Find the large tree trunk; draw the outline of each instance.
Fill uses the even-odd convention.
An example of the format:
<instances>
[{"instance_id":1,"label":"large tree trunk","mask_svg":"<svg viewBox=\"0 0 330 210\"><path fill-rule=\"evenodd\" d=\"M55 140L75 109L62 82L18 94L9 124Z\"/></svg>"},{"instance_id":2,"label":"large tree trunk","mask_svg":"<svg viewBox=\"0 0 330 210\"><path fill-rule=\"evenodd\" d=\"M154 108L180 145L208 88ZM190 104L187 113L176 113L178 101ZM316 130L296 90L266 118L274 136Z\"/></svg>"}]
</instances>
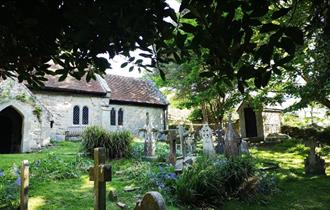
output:
<instances>
[{"instance_id":1,"label":"large tree trunk","mask_svg":"<svg viewBox=\"0 0 330 210\"><path fill-rule=\"evenodd\" d=\"M203 123L210 121L208 119L208 114L207 107L205 103L202 103L201 106L202 113L203 119Z\"/></svg>"},{"instance_id":2,"label":"large tree trunk","mask_svg":"<svg viewBox=\"0 0 330 210\"><path fill-rule=\"evenodd\" d=\"M330 109L330 100L328 99L322 99L324 100L319 100L318 102L325 106L329 109Z\"/></svg>"}]
</instances>

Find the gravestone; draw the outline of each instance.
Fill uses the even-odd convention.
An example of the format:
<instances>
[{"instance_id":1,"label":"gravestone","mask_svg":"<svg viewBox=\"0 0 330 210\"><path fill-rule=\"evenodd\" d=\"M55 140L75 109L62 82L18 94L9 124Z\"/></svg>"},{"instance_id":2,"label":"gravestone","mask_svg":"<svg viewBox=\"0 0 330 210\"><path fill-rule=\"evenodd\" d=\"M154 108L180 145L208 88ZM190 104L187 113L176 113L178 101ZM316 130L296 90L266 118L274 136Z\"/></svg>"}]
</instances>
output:
<instances>
[{"instance_id":1,"label":"gravestone","mask_svg":"<svg viewBox=\"0 0 330 210\"><path fill-rule=\"evenodd\" d=\"M203 145L203 150L204 154L208 156L212 156L215 155L215 151L212 140L212 131L208 124L203 124L203 125L200 131L199 132L201 139L202 137Z\"/></svg>"},{"instance_id":2,"label":"gravestone","mask_svg":"<svg viewBox=\"0 0 330 210\"><path fill-rule=\"evenodd\" d=\"M143 132L145 141L144 144L144 154L147 159L155 159L156 157L155 153L156 149L156 138L158 131L159 130L155 129L149 119L149 113L146 113L146 123L144 127L145 128L139 129L139 132Z\"/></svg>"},{"instance_id":3,"label":"gravestone","mask_svg":"<svg viewBox=\"0 0 330 210\"><path fill-rule=\"evenodd\" d=\"M315 140L310 140L310 141L306 143L306 146L310 147L309 155L308 156L304 161L305 167L305 171L306 175L326 175L325 170L326 169L325 164L325 160L323 159L317 154L315 150L317 145L316 144Z\"/></svg>"},{"instance_id":4,"label":"gravestone","mask_svg":"<svg viewBox=\"0 0 330 210\"><path fill-rule=\"evenodd\" d=\"M180 140L180 146L183 158L183 160L186 156L186 144L185 139L188 135L188 133L185 129L183 125L179 125L178 127L178 131Z\"/></svg>"},{"instance_id":5,"label":"gravestone","mask_svg":"<svg viewBox=\"0 0 330 210\"><path fill-rule=\"evenodd\" d=\"M138 202L134 210L167 210L165 202L161 194L157 192L153 191L145 194L142 200Z\"/></svg>"},{"instance_id":6,"label":"gravestone","mask_svg":"<svg viewBox=\"0 0 330 210\"><path fill-rule=\"evenodd\" d=\"M246 153L244 154L249 154L248 144L247 141L246 141L242 139L240 145L240 154Z\"/></svg>"},{"instance_id":7,"label":"gravestone","mask_svg":"<svg viewBox=\"0 0 330 210\"><path fill-rule=\"evenodd\" d=\"M223 129L220 128L215 131L215 132L217 140L217 144L215 148L216 153L219 154L224 154L224 135L225 133Z\"/></svg>"},{"instance_id":8,"label":"gravestone","mask_svg":"<svg viewBox=\"0 0 330 210\"><path fill-rule=\"evenodd\" d=\"M225 134L225 147L224 151L226 156L229 157L234 157L239 155L240 138L240 137L236 131L235 130L231 121L230 121L227 126L227 128Z\"/></svg>"},{"instance_id":9,"label":"gravestone","mask_svg":"<svg viewBox=\"0 0 330 210\"><path fill-rule=\"evenodd\" d=\"M107 165L105 164L106 156L105 148L95 148L94 151L94 167L90 167L89 170L89 177L90 181L94 181L94 210L106 210L106 183L107 181L111 181L111 174L112 172L111 165Z\"/></svg>"},{"instance_id":10,"label":"gravestone","mask_svg":"<svg viewBox=\"0 0 330 210\"><path fill-rule=\"evenodd\" d=\"M170 146L170 150L168 158L169 161L174 167L176 163L176 139L177 133L176 129L170 129L166 132L168 133L167 136L168 141Z\"/></svg>"},{"instance_id":11,"label":"gravestone","mask_svg":"<svg viewBox=\"0 0 330 210\"><path fill-rule=\"evenodd\" d=\"M193 145L194 139L193 134L190 133L186 139L187 155L188 156L192 156L193 152Z\"/></svg>"}]
</instances>

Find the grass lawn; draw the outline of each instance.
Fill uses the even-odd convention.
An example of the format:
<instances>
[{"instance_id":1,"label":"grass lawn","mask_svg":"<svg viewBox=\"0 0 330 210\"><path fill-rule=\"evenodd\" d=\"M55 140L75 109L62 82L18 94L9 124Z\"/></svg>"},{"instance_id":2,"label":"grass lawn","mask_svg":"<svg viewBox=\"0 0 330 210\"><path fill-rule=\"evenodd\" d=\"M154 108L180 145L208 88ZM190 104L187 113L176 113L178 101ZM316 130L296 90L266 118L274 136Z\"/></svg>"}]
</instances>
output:
<instances>
[{"instance_id":1,"label":"grass lawn","mask_svg":"<svg viewBox=\"0 0 330 210\"><path fill-rule=\"evenodd\" d=\"M253 148L251 154L261 162L275 162L279 164L280 168L272 172L277 177L279 188L279 192L272 196L262 200L262 202L245 202L233 200L226 203L223 209L284 209L330 209L330 176L320 177L304 177L303 160L307 153L306 148L300 144L287 142L273 146ZM62 210L93 209L93 182L89 181L86 174L76 178L57 180L31 181L29 194L30 198L29 203L29 209ZM48 158L48 153L53 153L64 159L69 160L75 158L79 147L79 143L67 142L61 142L52 147L39 152L27 154L20 154L0 155L0 169L10 168L14 163L18 166L23 159L27 159L30 161ZM126 176L118 173L118 171L125 171L135 167L138 161L130 159L120 160L112 161L113 169L113 178L112 182L107 184L107 190L111 189L116 190L118 196L118 200L127 204L129 209L133 209L138 196L141 196L145 191L139 190L132 192L123 192L124 187L132 184L133 180ZM330 154L325 154L325 158L328 166L326 174L330 175ZM107 209L118 209L114 203L108 202ZM169 206L169 210L180 209L186 209L177 207Z\"/></svg>"}]
</instances>

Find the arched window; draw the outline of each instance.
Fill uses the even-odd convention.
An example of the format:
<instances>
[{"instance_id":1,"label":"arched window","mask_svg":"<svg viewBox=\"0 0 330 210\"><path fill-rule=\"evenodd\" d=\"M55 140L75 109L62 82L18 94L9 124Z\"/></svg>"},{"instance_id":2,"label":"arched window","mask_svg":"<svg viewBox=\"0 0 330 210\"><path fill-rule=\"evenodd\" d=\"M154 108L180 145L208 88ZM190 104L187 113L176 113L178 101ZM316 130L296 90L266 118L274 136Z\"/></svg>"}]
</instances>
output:
<instances>
[{"instance_id":1,"label":"arched window","mask_svg":"<svg viewBox=\"0 0 330 210\"><path fill-rule=\"evenodd\" d=\"M123 111L121 107L118 112L118 125L123 125Z\"/></svg>"},{"instance_id":2,"label":"arched window","mask_svg":"<svg viewBox=\"0 0 330 210\"><path fill-rule=\"evenodd\" d=\"M84 106L82 110L82 124L85 125L89 124L89 110L87 106Z\"/></svg>"},{"instance_id":3,"label":"arched window","mask_svg":"<svg viewBox=\"0 0 330 210\"><path fill-rule=\"evenodd\" d=\"M80 121L80 107L76 105L75 107L74 105L73 112L73 124L75 125L79 125Z\"/></svg>"},{"instance_id":4,"label":"arched window","mask_svg":"<svg viewBox=\"0 0 330 210\"><path fill-rule=\"evenodd\" d=\"M116 112L114 108L112 108L110 112L110 124L112 125L116 125Z\"/></svg>"}]
</instances>

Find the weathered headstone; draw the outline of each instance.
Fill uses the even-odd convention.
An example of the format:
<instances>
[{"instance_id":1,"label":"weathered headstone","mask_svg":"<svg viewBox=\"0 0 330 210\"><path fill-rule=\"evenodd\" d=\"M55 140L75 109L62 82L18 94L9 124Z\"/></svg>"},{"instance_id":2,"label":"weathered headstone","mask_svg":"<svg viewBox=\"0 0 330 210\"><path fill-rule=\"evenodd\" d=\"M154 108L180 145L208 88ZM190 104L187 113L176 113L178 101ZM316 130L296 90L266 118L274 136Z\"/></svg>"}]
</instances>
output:
<instances>
[{"instance_id":1,"label":"weathered headstone","mask_svg":"<svg viewBox=\"0 0 330 210\"><path fill-rule=\"evenodd\" d=\"M214 144L213 146L212 137L212 131L208 124L203 124L203 125L200 131L199 132L201 137L203 141L203 151L205 155L209 156L213 156L215 153Z\"/></svg>"},{"instance_id":2,"label":"weathered headstone","mask_svg":"<svg viewBox=\"0 0 330 210\"><path fill-rule=\"evenodd\" d=\"M157 129L153 127L152 123L150 121L149 117L149 113L146 113L146 123L144 127L145 128L139 129L139 132L143 132L144 134L145 141L144 144L144 154L147 159L154 159L156 158L155 154L156 148L156 138L158 130Z\"/></svg>"},{"instance_id":3,"label":"weathered headstone","mask_svg":"<svg viewBox=\"0 0 330 210\"><path fill-rule=\"evenodd\" d=\"M217 140L217 144L215 148L216 153L221 154L225 153L224 152L224 135L225 133L223 129L220 128L215 131L215 132Z\"/></svg>"},{"instance_id":4,"label":"weathered headstone","mask_svg":"<svg viewBox=\"0 0 330 210\"><path fill-rule=\"evenodd\" d=\"M194 139L193 134L189 134L187 138L186 139L187 155L187 156L191 156L193 153L193 145Z\"/></svg>"},{"instance_id":5,"label":"weathered headstone","mask_svg":"<svg viewBox=\"0 0 330 210\"><path fill-rule=\"evenodd\" d=\"M24 160L23 162L22 160L22 165L20 177L21 182L20 185L20 209L23 210L28 210L28 197L29 179L29 165L28 160Z\"/></svg>"},{"instance_id":6,"label":"weathered headstone","mask_svg":"<svg viewBox=\"0 0 330 210\"><path fill-rule=\"evenodd\" d=\"M180 140L180 146L183 158L183 160L186 156L186 148L185 139L188 135L188 131L187 133L183 125L179 125L178 127L178 131Z\"/></svg>"},{"instance_id":7,"label":"weathered headstone","mask_svg":"<svg viewBox=\"0 0 330 210\"><path fill-rule=\"evenodd\" d=\"M170 146L170 150L168 158L169 162L174 166L176 163L176 138L177 132L176 134L176 129L172 129L168 130L168 135L167 133L168 139L168 141Z\"/></svg>"},{"instance_id":8,"label":"weathered headstone","mask_svg":"<svg viewBox=\"0 0 330 210\"><path fill-rule=\"evenodd\" d=\"M315 140L311 140L305 145L310 147L309 155L304 161L305 167L305 171L306 175L326 175L325 170L326 169L325 164L325 160L323 159L318 155L317 155L315 150L316 148L316 144Z\"/></svg>"},{"instance_id":9,"label":"weathered headstone","mask_svg":"<svg viewBox=\"0 0 330 210\"><path fill-rule=\"evenodd\" d=\"M111 175L112 171L111 169L111 165L105 165L106 155L105 148L95 148L94 151L94 167L89 168L89 175L90 181L94 181L94 210L105 210L106 208L106 183L107 181L111 181Z\"/></svg>"},{"instance_id":10,"label":"weathered headstone","mask_svg":"<svg viewBox=\"0 0 330 210\"><path fill-rule=\"evenodd\" d=\"M225 154L227 157L231 157L238 156L239 154L240 138L240 137L235 130L232 123L230 122L229 122L226 130L225 137Z\"/></svg>"},{"instance_id":11,"label":"weathered headstone","mask_svg":"<svg viewBox=\"0 0 330 210\"><path fill-rule=\"evenodd\" d=\"M157 192L153 191L145 194L142 200L138 202L134 210L167 210L165 202L161 194Z\"/></svg>"},{"instance_id":12,"label":"weathered headstone","mask_svg":"<svg viewBox=\"0 0 330 210\"><path fill-rule=\"evenodd\" d=\"M242 139L240 145L240 154L244 154L243 153L249 154L249 150L247 141L246 141Z\"/></svg>"}]
</instances>

